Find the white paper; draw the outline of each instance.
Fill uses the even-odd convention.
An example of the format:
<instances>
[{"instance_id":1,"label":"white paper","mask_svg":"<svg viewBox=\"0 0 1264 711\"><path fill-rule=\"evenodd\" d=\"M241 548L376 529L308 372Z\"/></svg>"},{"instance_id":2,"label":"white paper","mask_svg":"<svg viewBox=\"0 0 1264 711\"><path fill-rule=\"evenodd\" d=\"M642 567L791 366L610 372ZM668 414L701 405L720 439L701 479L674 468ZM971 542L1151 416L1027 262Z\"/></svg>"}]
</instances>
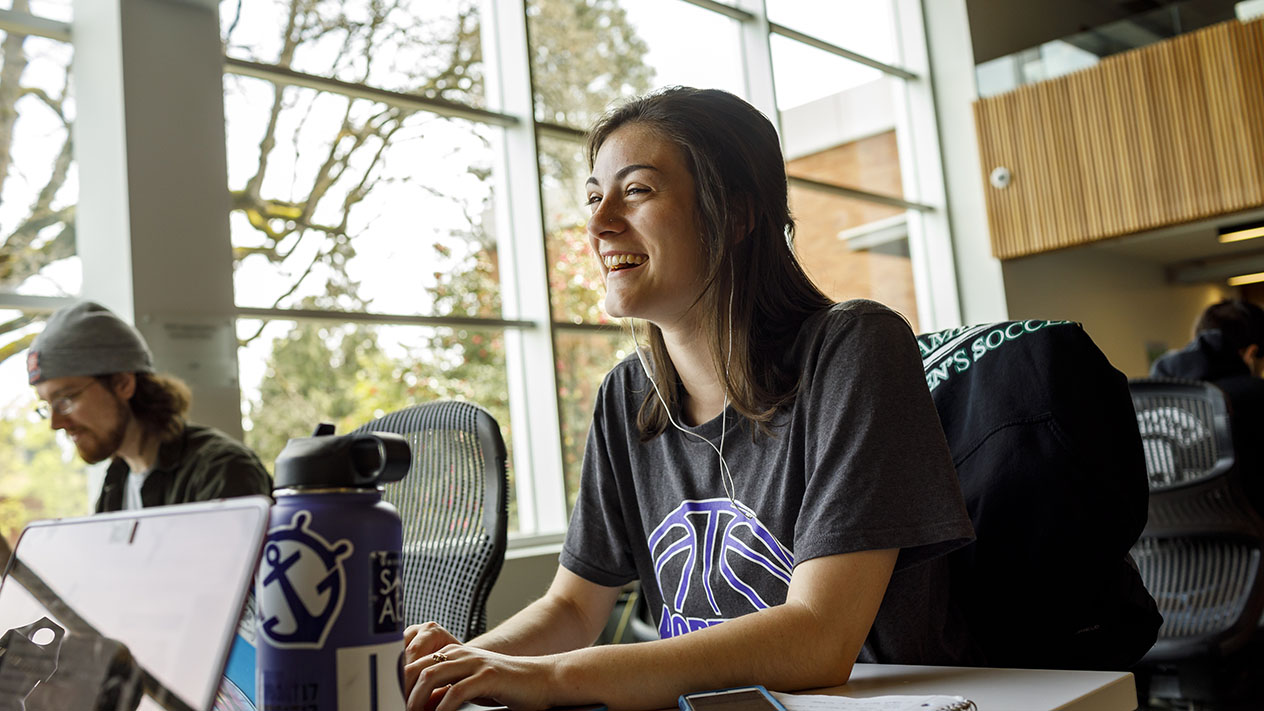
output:
<instances>
[{"instance_id":1,"label":"white paper","mask_svg":"<svg viewBox=\"0 0 1264 711\"><path fill-rule=\"evenodd\" d=\"M799 695L776 692L769 692L790 711L965 711L976 708L971 702L963 697L938 695L926 696L904 695L890 695L866 698L855 698L827 695Z\"/></svg>"}]
</instances>

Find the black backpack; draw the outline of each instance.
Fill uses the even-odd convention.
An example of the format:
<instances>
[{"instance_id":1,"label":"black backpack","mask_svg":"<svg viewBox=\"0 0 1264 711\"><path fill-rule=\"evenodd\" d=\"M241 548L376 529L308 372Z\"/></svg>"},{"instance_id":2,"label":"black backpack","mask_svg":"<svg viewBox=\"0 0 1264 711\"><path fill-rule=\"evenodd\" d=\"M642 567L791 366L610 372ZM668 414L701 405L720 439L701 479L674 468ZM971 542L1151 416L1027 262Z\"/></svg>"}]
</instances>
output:
<instances>
[{"instance_id":1,"label":"black backpack","mask_svg":"<svg viewBox=\"0 0 1264 711\"><path fill-rule=\"evenodd\" d=\"M953 600L960 606L989 666L1035 668L1127 669L1153 645L1162 620L1128 553L1146 524L1148 493L1145 459L1127 383L1077 323L1029 320L960 328L918 336L926 377L947 438L977 540L950 556Z\"/></svg>"}]
</instances>

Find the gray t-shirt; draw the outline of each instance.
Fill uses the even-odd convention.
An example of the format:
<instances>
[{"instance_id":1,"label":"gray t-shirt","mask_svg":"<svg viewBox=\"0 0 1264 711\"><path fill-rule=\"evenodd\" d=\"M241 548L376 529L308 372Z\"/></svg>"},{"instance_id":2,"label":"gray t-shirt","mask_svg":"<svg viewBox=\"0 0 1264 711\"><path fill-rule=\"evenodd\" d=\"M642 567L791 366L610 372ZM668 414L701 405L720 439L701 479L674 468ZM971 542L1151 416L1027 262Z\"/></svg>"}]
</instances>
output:
<instances>
[{"instance_id":1,"label":"gray t-shirt","mask_svg":"<svg viewBox=\"0 0 1264 711\"><path fill-rule=\"evenodd\" d=\"M951 664L977 661L957 610L949 604L946 554L974 538L942 430L928 390L914 337L903 318L876 302L857 300L836 305L806 320L788 357L800 367L800 388L793 404L780 411L772 424L773 436L757 436L730 407L723 455L731 469L737 503L756 514L750 519L731 504L720 479L717 453L705 443L672 428L648 442L640 443L635 418L649 383L634 356L610 371L599 391L587 444L580 490L560 560L563 567L600 585L619 586L639 578L662 637L674 636L784 602L794 564L813 558L864 550L900 548L897 568L859 660L911 664ZM688 430L719 444L721 417Z\"/></svg>"}]
</instances>

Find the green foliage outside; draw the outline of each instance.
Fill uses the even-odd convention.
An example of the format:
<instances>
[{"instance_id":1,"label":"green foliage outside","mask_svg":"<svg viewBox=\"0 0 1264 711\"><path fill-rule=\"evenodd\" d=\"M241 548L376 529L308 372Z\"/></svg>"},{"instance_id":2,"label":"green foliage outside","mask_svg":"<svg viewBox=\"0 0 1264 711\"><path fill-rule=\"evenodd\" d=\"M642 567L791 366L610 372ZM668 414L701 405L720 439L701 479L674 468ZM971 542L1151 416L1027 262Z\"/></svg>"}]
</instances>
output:
<instances>
[{"instance_id":1,"label":"green foliage outside","mask_svg":"<svg viewBox=\"0 0 1264 711\"><path fill-rule=\"evenodd\" d=\"M42 289L56 284L56 278L43 274L46 267L75 255L75 218L72 133L73 107L68 71L70 52L65 44L11 32L0 32L0 203L5 207L5 221L0 230L0 290L13 291L36 279ZM59 443L47 423L34 416L35 395L19 381L7 384L18 393L7 402L0 402L0 534L12 542L28 520L89 513L86 467L74 454L70 443ZM0 322L0 362L24 356L40 317L29 313L9 312ZM29 0L13 0L7 7L18 13L30 12Z\"/></svg>"},{"instance_id":2,"label":"green foliage outside","mask_svg":"<svg viewBox=\"0 0 1264 711\"><path fill-rule=\"evenodd\" d=\"M486 407L501 425L507 442L511 442L503 332L488 330L300 322L271 343L271 359L257 398L247 404L247 441L270 466L288 438L307 434L317 421L331 421L343 432L411 404L440 399L462 399ZM653 72L641 62L646 49L615 0L533 0L529 6L538 118L573 126L588 126L615 98L648 90ZM607 323L599 305L603 291L599 270L590 254L583 225L582 181L574 178L587 167L573 164L581 154L576 143L541 141L540 156L546 201L573 206L552 217L546 237L554 318L572 322ZM500 316L498 256L493 229L483 221L492 213L490 203L468 211L469 227L456 236L473 247L465 259L454 261L450 244L435 243L435 263L447 265L426 291L436 315L495 318ZM565 473L572 503L593 400L602 377L621 355L619 338L602 333L559 335L556 347ZM298 214L316 214L323 196L313 192L303 204L246 194L265 182L259 178L237 193L239 210L297 209ZM464 29L448 47L434 49L435 57L478 59L478 17L471 9L457 23ZM354 151L382 150L391 134L369 123L347 127L354 134L374 133L380 144L367 141L343 155L333 150L341 137L332 137L330 155L337 164L355 166ZM348 259L355 243L293 219L290 213L284 238L312 238L335 244ZM338 289L301 305L310 308L359 299L354 281L337 279ZM281 258L281 239L263 235L275 250L238 250L238 258ZM419 77L419 92L444 98L471 99L442 90L431 78ZM439 74L482 76L469 67L458 71L450 67ZM249 220L250 226L278 224L266 214ZM348 224L344 214L357 207L353 200L344 203L341 225ZM375 177L371 168L358 178L371 185ZM276 104L284 111L282 94L278 91ZM490 172L474 166L484 181ZM328 260L336 270L346 263ZM317 176L314 186L329 186ZM265 135L260 150L271 144ZM476 95L482 84L468 88ZM300 19L304 9L293 6Z\"/></svg>"},{"instance_id":3,"label":"green foliage outside","mask_svg":"<svg viewBox=\"0 0 1264 711\"><path fill-rule=\"evenodd\" d=\"M71 449L60 448L48 423L37 418L32 411L35 399L33 395L12 402L0 422L0 480L0 534L13 543L23 527L30 520L87 514L91 509L88 500L86 466Z\"/></svg>"},{"instance_id":4,"label":"green foliage outside","mask_svg":"<svg viewBox=\"0 0 1264 711\"><path fill-rule=\"evenodd\" d=\"M409 404L441 399L464 399L489 409L511 443L503 332L494 329L393 326L300 320L279 336L262 323L242 336L243 346L261 338L272 339L266 373L257 395L244 404L248 441L270 468L287 439L308 434L317 422L333 422L342 433ZM258 142L259 167L243 184L230 186L235 220L234 257L238 264L251 260L279 264L297 254L313 254L309 267L273 306L280 308L371 310L345 266L357 257L353 216L382 178L382 162L417 110L349 100L340 125L321 145L303 144L277 131L287 112L304 112L287 88L276 86L270 104L256 107L268 116ZM391 66L392 89L484 106L479 2L451 0L452 14L420 19L410 1L266 0L283 20L275 54L256 56L234 44L233 1L221 4L229 53L348 81L372 83L386 61L384 47L394 41L416 60ZM643 62L647 49L616 0L530 0L528 7L538 119L584 129L617 98L648 91L654 74ZM18 100L39 100L58 115L67 130L47 186L39 190L29 216L0 245L0 284L12 288L73 252L74 206L56 202L70 164L70 120L62 107L69 83L58 93L22 86L27 37L10 34L4 37L0 69L0 190L10 171ZM86 513L89 509L85 467L44 424L22 416L0 419L0 531L9 536L29 519ZM552 140L541 142L540 159L546 203L567 205L545 220L554 318L566 322L603 323L600 276L586 243L578 144ZM434 314L493 319L500 316L498 256L489 194L482 205L465 206L468 225L434 246L436 274L428 293ZM624 353L619 334L559 332L556 347L566 478L572 501L595 391L605 373ZM30 336L29 315L0 325L0 362L24 351ZM287 299L316 271L324 275L323 293L296 301ZM300 186L299 195L269 195L271 170L290 177L279 182ZM468 172L484 183L492 180L489 166L471 165ZM311 63L331 46L337 50L324 70ZM317 157L315 172L299 165L299 157ZM445 185L424 185L433 194L443 194ZM27 8L25 0L14 0L14 10Z\"/></svg>"}]
</instances>

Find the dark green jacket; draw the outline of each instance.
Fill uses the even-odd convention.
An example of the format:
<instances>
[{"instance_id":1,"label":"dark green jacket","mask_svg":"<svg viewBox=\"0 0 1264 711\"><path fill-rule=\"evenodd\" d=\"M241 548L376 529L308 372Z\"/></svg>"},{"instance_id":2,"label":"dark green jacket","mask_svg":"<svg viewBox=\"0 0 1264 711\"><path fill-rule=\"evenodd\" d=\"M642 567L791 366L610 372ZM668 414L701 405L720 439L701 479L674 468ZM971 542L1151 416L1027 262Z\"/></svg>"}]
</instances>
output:
<instances>
[{"instance_id":1,"label":"dark green jacket","mask_svg":"<svg viewBox=\"0 0 1264 711\"><path fill-rule=\"evenodd\" d=\"M145 507L203 501L212 499L259 494L271 495L272 481L259 459L251 450L214 428L188 424L180 436L160 446L154 468L145 480L141 490L142 503ZM101 493L96 506L96 512L121 511L127 476L130 471L125 461L117 458L108 467Z\"/></svg>"}]
</instances>

